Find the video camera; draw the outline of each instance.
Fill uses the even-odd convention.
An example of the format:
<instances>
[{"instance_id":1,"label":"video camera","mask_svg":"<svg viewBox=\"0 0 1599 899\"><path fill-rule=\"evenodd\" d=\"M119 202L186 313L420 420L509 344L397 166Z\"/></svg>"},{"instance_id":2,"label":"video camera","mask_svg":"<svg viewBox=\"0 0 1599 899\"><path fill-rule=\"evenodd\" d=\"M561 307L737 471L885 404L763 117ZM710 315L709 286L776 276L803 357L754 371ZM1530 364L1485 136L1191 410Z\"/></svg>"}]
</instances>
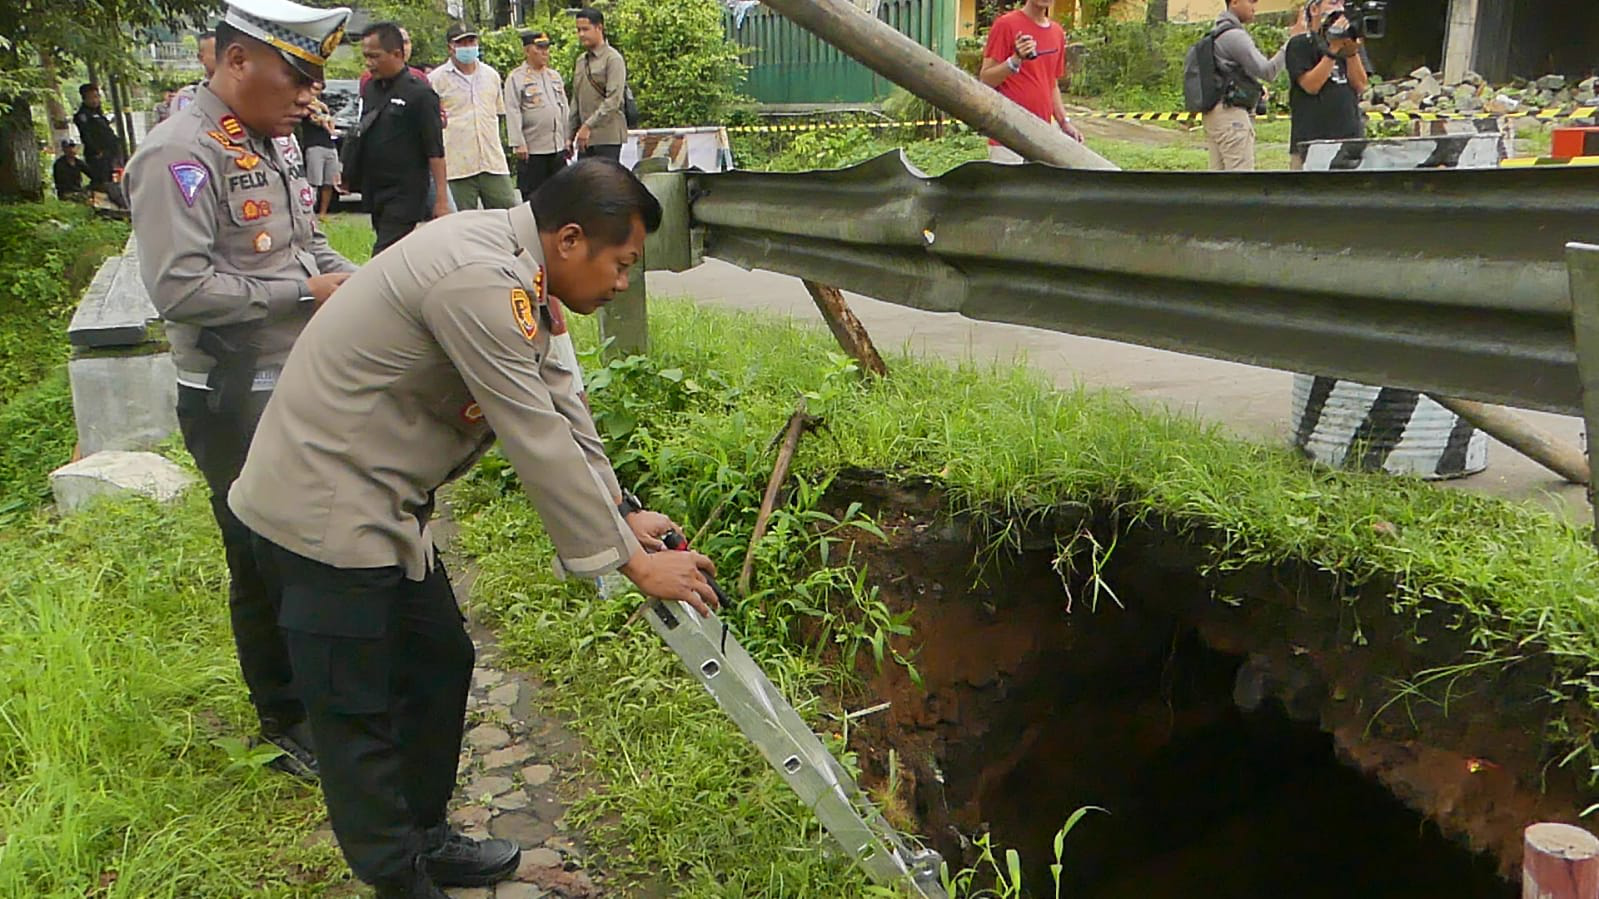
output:
<instances>
[{"instance_id":1,"label":"video camera","mask_svg":"<svg viewBox=\"0 0 1599 899\"><path fill-rule=\"evenodd\" d=\"M1351 4L1344 9L1327 12L1314 31L1318 43L1324 51L1332 41L1349 40L1359 40L1363 38L1379 39L1386 36L1387 0L1366 0L1357 4ZM1303 9L1308 22L1311 9L1318 0L1312 0Z\"/></svg>"}]
</instances>

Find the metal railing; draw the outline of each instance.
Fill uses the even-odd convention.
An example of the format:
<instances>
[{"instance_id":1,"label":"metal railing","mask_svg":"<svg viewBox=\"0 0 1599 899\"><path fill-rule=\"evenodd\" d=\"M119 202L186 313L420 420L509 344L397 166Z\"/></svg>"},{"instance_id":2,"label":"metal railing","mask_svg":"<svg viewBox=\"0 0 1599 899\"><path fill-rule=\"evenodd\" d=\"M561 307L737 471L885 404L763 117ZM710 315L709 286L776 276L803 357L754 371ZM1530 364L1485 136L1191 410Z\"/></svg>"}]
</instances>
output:
<instances>
[{"instance_id":1,"label":"metal railing","mask_svg":"<svg viewBox=\"0 0 1599 899\"><path fill-rule=\"evenodd\" d=\"M846 170L794 174L739 172L694 175L691 214L709 256L815 280L900 305L1104 338L1198 355L1421 390L1526 408L1581 415L1583 395L1573 334L1566 242L1599 238L1599 170L1355 172L1315 178L1297 174L1090 172L1035 166L965 165L935 179L923 178L893 153Z\"/></svg>"}]
</instances>

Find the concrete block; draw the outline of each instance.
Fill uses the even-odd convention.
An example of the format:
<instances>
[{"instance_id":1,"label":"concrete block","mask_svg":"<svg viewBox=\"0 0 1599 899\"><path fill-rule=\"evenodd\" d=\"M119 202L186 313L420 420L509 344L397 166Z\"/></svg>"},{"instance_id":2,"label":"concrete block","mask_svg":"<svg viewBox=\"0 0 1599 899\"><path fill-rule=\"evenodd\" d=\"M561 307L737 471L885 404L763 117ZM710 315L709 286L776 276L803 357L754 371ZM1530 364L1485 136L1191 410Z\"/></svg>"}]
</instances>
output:
<instances>
[{"instance_id":1,"label":"concrete block","mask_svg":"<svg viewBox=\"0 0 1599 899\"><path fill-rule=\"evenodd\" d=\"M176 372L169 353L92 356L70 360L68 367L80 450L85 455L111 450L147 449L161 442L178 429L175 407L177 395Z\"/></svg>"},{"instance_id":2,"label":"concrete block","mask_svg":"<svg viewBox=\"0 0 1599 899\"><path fill-rule=\"evenodd\" d=\"M159 336L158 315L146 291L132 239L123 255L107 259L82 297L68 329L69 340L74 347L91 348L138 345Z\"/></svg>"},{"instance_id":3,"label":"concrete block","mask_svg":"<svg viewBox=\"0 0 1599 899\"><path fill-rule=\"evenodd\" d=\"M51 472L50 480L57 507L64 512L76 511L97 497L130 494L142 495L164 502L174 499L196 479L176 464L154 453L108 451L96 453Z\"/></svg>"}]
</instances>

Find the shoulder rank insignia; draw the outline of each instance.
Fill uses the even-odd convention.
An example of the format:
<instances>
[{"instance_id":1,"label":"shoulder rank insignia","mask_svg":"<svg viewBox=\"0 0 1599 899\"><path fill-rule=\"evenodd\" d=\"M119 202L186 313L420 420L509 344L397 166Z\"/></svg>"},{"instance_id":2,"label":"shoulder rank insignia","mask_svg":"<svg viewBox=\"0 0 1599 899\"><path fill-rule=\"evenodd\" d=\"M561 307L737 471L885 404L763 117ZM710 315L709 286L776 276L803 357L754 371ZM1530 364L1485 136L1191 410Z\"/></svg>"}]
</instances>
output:
<instances>
[{"instance_id":1,"label":"shoulder rank insignia","mask_svg":"<svg viewBox=\"0 0 1599 899\"><path fill-rule=\"evenodd\" d=\"M543 304L547 302L548 296L546 288L546 272L543 265L539 265L535 274L534 281L534 290L538 303Z\"/></svg>"},{"instance_id":2,"label":"shoulder rank insignia","mask_svg":"<svg viewBox=\"0 0 1599 899\"><path fill-rule=\"evenodd\" d=\"M210 137L226 150L234 155L235 163L240 170L251 171L259 165L261 158L243 145L236 143L223 133L215 130L211 130L206 133Z\"/></svg>"},{"instance_id":3,"label":"shoulder rank insignia","mask_svg":"<svg viewBox=\"0 0 1599 899\"><path fill-rule=\"evenodd\" d=\"M209 178L209 171L199 163L191 161L181 161L169 164L169 170L187 206L192 208L194 200Z\"/></svg>"},{"instance_id":4,"label":"shoulder rank insignia","mask_svg":"<svg viewBox=\"0 0 1599 899\"><path fill-rule=\"evenodd\" d=\"M236 140L245 136L245 128L234 115L229 114L222 117L219 121L222 129L227 136Z\"/></svg>"},{"instance_id":5,"label":"shoulder rank insignia","mask_svg":"<svg viewBox=\"0 0 1599 899\"><path fill-rule=\"evenodd\" d=\"M471 402L461 410L460 415L463 421L468 424L477 424L483 420L484 414L478 402Z\"/></svg>"},{"instance_id":6,"label":"shoulder rank insignia","mask_svg":"<svg viewBox=\"0 0 1599 899\"><path fill-rule=\"evenodd\" d=\"M532 300L526 290L519 287L510 290L510 297L513 316L522 334L527 341L532 342L538 334L537 314Z\"/></svg>"}]
</instances>

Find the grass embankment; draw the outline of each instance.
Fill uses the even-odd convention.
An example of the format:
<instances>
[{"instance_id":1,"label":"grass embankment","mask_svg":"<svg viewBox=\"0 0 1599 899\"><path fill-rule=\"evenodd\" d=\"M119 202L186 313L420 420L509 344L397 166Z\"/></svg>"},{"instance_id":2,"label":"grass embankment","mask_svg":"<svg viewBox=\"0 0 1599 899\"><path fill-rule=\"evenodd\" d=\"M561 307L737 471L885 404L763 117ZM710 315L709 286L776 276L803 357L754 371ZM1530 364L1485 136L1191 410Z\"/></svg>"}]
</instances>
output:
<instances>
[{"instance_id":1,"label":"grass embankment","mask_svg":"<svg viewBox=\"0 0 1599 899\"><path fill-rule=\"evenodd\" d=\"M70 352L65 330L82 293L105 258L120 251L129 231L126 224L98 219L86 205L53 202L0 204L0 245L6 248L0 259L0 448L0 524L48 500L48 472L69 460L76 439L65 364Z\"/></svg>"},{"instance_id":2,"label":"grass embankment","mask_svg":"<svg viewBox=\"0 0 1599 899\"><path fill-rule=\"evenodd\" d=\"M0 532L0 895L11 897L168 897L313 896L343 875L343 863L331 848L299 845L323 813L318 793L259 767L263 759L245 750L241 737L252 733L254 721L238 676L227 619L225 566L203 491L192 491L181 503L164 508L145 501L110 502L60 521L41 515Z\"/></svg>"},{"instance_id":3,"label":"grass embankment","mask_svg":"<svg viewBox=\"0 0 1599 899\"><path fill-rule=\"evenodd\" d=\"M1283 450L1239 441L1188 419L1142 408L1116 393L1063 392L1020 366L990 370L895 357L889 381L862 385L841 362L824 331L654 300L652 358L624 361L592 375L592 399L626 483L636 483L650 503L696 531L722 506L697 546L715 557L728 581L734 578L771 463L771 441L802 392L829 425L802 441L793 492L757 555L755 592L727 615L777 682L820 730L836 727L823 717L815 688L847 676L820 663L822 644L874 654L904 628L884 611L864 575L835 553L814 565L833 522L820 516L820 498L832 473L853 465L944 483L955 509L989 517L998 532L1052 504L1093 499L1177 529L1213 534L1218 560L1240 565L1295 559L1358 580L1380 576L1397 579L1392 612L1403 617L1453 605L1484 657L1524 654L1541 643L1558 663L1550 689L1572 703L1594 705L1592 667L1599 654L1599 575L1584 534L1538 509L1387 477L1313 470ZM507 646L560 687L555 692L592 746L601 789L573 812L613 850L625 846L632 864L672 871L686 896L856 896L866 889L858 876L814 851L819 840L808 816L641 623L622 629L633 603L624 597L600 602L587 585L557 582L547 572L549 550L529 505L512 490L503 463L490 463L456 493L464 548L481 566L474 602L498 615ZM1588 733L1552 733L1549 739L1579 751L1591 744ZM580 323L579 345L593 344L587 322ZM802 624L811 626L812 644L799 643Z\"/></svg>"}]
</instances>

